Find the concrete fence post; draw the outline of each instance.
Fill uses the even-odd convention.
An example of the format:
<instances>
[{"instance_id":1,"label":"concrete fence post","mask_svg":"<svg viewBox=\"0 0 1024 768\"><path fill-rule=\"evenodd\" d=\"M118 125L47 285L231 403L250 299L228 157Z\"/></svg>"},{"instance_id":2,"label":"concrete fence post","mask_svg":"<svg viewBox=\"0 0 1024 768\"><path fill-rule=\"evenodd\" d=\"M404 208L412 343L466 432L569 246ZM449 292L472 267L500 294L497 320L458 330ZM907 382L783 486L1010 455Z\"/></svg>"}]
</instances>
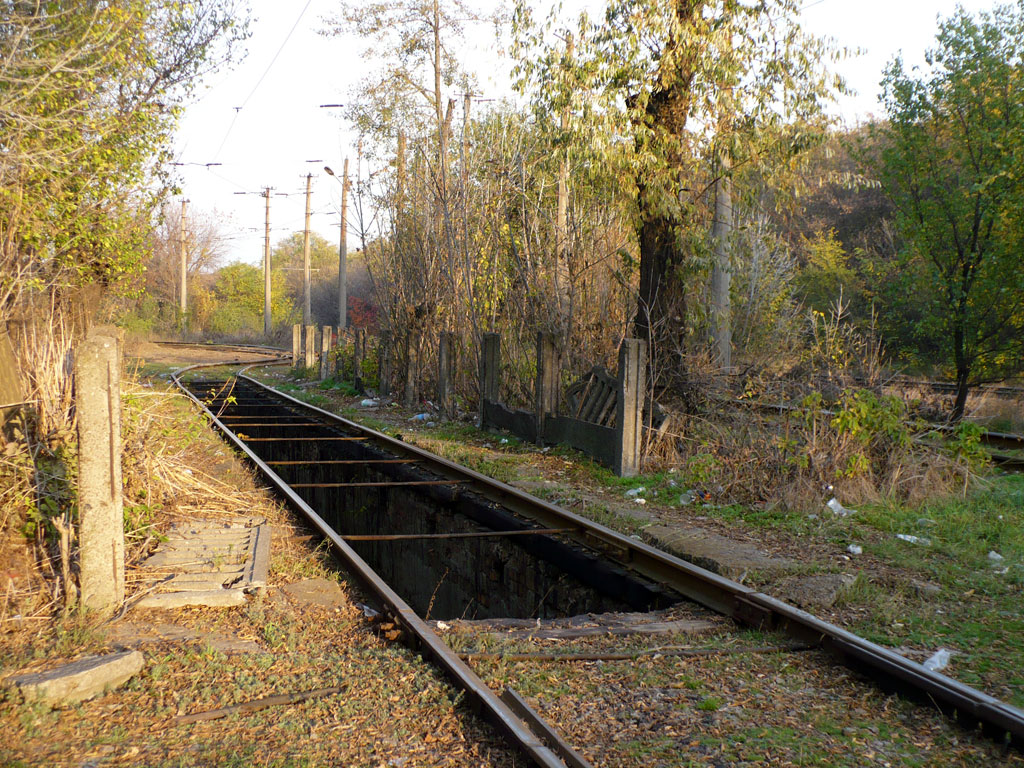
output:
<instances>
[{"instance_id":1,"label":"concrete fence post","mask_svg":"<svg viewBox=\"0 0 1024 768\"><path fill-rule=\"evenodd\" d=\"M535 410L537 430L537 445L543 445L544 424L547 414L556 414L558 405L559 367L554 335L550 333L538 332L537 337L537 375L535 389Z\"/></svg>"},{"instance_id":2,"label":"concrete fence post","mask_svg":"<svg viewBox=\"0 0 1024 768\"><path fill-rule=\"evenodd\" d=\"M486 401L498 402L500 395L500 333L484 333L482 339L482 343L480 363L480 427L484 428L486 422L484 405Z\"/></svg>"},{"instance_id":3,"label":"concrete fence post","mask_svg":"<svg viewBox=\"0 0 1024 768\"><path fill-rule=\"evenodd\" d=\"M0 323L0 430L4 427L7 421L20 411L24 399L23 390L18 370L17 360L11 343L6 325Z\"/></svg>"},{"instance_id":4,"label":"concrete fence post","mask_svg":"<svg viewBox=\"0 0 1024 768\"><path fill-rule=\"evenodd\" d=\"M123 602L125 585L120 416L120 349L116 336L91 331L79 346L75 366L76 409L79 446L78 498L80 521L80 582L82 603L89 609L108 612Z\"/></svg>"},{"instance_id":5,"label":"concrete fence post","mask_svg":"<svg viewBox=\"0 0 1024 768\"><path fill-rule=\"evenodd\" d=\"M292 326L292 367L298 367L302 351L302 327L299 323Z\"/></svg>"},{"instance_id":6,"label":"concrete fence post","mask_svg":"<svg viewBox=\"0 0 1024 768\"><path fill-rule=\"evenodd\" d=\"M378 350L378 393L380 397L389 397L391 392L391 371L392 359L391 340L390 333L386 331L382 333Z\"/></svg>"},{"instance_id":7,"label":"concrete fence post","mask_svg":"<svg viewBox=\"0 0 1024 768\"><path fill-rule=\"evenodd\" d=\"M418 332L410 330L406 337L406 364L404 394L404 403L407 408L415 408L417 401L416 377L418 370L419 342Z\"/></svg>"},{"instance_id":8,"label":"concrete fence post","mask_svg":"<svg viewBox=\"0 0 1024 768\"><path fill-rule=\"evenodd\" d=\"M306 370L315 368L316 363L316 353L317 347L316 343L317 329L315 325L305 325L304 351L303 366Z\"/></svg>"},{"instance_id":9,"label":"concrete fence post","mask_svg":"<svg viewBox=\"0 0 1024 768\"><path fill-rule=\"evenodd\" d=\"M364 394L364 388L362 378L362 365L365 352L365 330L360 328L355 328L353 332L354 336L353 347L353 383L356 390L359 394Z\"/></svg>"},{"instance_id":10,"label":"concrete fence post","mask_svg":"<svg viewBox=\"0 0 1024 768\"><path fill-rule=\"evenodd\" d=\"M319 376L321 381L326 379L329 374L329 370L330 352L333 346L333 328L330 326L324 326L322 330L321 340L320 365L320 369Z\"/></svg>"},{"instance_id":11,"label":"concrete fence post","mask_svg":"<svg viewBox=\"0 0 1024 768\"><path fill-rule=\"evenodd\" d=\"M618 476L627 477L636 475L639 471L641 455L646 373L646 344L643 340L625 339L619 349L618 393L616 417L616 429L618 433L615 455L615 471Z\"/></svg>"},{"instance_id":12,"label":"concrete fence post","mask_svg":"<svg viewBox=\"0 0 1024 768\"><path fill-rule=\"evenodd\" d=\"M453 388L452 373L454 364L455 346L455 336L453 332L441 332L439 339L438 358L438 403L441 414L446 418L453 418Z\"/></svg>"}]
</instances>

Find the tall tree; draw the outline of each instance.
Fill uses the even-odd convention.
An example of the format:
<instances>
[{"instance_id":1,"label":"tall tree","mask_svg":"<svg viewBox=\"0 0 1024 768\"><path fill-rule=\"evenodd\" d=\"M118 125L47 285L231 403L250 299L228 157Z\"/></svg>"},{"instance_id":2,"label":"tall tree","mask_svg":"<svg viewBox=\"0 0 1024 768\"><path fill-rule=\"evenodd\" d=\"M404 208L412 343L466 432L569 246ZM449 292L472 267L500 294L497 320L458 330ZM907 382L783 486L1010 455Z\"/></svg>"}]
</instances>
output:
<instances>
[{"instance_id":1,"label":"tall tree","mask_svg":"<svg viewBox=\"0 0 1024 768\"><path fill-rule=\"evenodd\" d=\"M889 122L879 127L885 141L879 170L883 185L896 206L896 222L907 244L893 273L890 314L914 316L913 343L922 358L936 350L950 367L958 385L951 418L961 419L970 386L1003 378L1024 369L1024 177L1024 1L972 17L961 8L940 23L936 47L926 53L927 70L907 72L899 57L887 68L882 84Z\"/></svg>"},{"instance_id":2,"label":"tall tree","mask_svg":"<svg viewBox=\"0 0 1024 768\"><path fill-rule=\"evenodd\" d=\"M708 192L722 176L732 181L731 194L718 196L722 208L752 207L765 186L772 187L772 199L781 204L788 199L787 189L799 181L794 171L805 149L815 142L825 124L821 104L844 85L824 69L834 53L821 41L803 33L796 21L798 6L795 0L611 0L601 25L581 18L577 48L578 86L588 86L591 98L575 119L589 121L604 138L593 144L620 163L621 183L632 189L635 206L633 217L640 262L635 331L651 343L653 357L667 373L679 372L695 276L706 273L711 259ZM545 45L535 32L520 33L520 67L538 99L544 102L548 82L556 82L549 58L535 56ZM517 14L521 29L531 30L527 0L519 0Z\"/></svg>"}]
</instances>

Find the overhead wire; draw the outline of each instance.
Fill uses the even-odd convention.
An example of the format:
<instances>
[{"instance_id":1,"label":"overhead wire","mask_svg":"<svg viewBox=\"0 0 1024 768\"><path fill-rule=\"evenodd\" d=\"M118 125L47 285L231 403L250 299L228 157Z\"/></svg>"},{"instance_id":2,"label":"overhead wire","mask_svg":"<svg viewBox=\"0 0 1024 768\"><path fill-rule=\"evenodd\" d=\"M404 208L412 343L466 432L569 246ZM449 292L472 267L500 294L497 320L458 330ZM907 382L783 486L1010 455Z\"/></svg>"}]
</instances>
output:
<instances>
[{"instance_id":1,"label":"overhead wire","mask_svg":"<svg viewBox=\"0 0 1024 768\"><path fill-rule=\"evenodd\" d=\"M214 161L218 158L226 143L237 121L239 115L260 86L274 65L311 4L313 0L307 0L294 23L266 68L240 106L234 107L234 115L217 150L214 155Z\"/></svg>"}]
</instances>

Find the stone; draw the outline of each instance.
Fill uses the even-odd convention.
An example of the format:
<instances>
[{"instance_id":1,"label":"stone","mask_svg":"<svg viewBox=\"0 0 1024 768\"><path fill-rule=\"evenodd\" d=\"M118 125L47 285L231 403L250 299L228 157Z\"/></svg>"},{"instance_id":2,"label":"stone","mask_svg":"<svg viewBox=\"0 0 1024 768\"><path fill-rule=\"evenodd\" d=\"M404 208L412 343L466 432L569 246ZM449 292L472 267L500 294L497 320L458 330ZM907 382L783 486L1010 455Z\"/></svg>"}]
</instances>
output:
<instances>
[{"instance_id":1,"label":"stone","mask_svg":"<svg viewBox=\"0 0 1024 768\"><path fill-rule=\"evenodd\" d=\"M70 705L91 698L120 686L143 668L144 662L143 654L135 649L106 655L88 657L41 673L34 673L16 676L8 679L8 683L17 687L27 701L39 701L54 706Z\"/></svg>"}]
</instances>

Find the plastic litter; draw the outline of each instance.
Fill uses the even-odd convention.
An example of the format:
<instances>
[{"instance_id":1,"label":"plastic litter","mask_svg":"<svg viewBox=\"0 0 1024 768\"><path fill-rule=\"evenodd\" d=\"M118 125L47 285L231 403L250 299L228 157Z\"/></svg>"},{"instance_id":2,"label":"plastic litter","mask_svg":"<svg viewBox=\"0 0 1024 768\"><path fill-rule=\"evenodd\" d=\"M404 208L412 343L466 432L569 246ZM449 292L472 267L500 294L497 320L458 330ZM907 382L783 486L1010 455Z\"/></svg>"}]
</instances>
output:
<instances>
[{"instance_id":1,"label":"plastic litter","mask_svg":"<svg viewBox=\"0 0 1024 768\"><path fill-rule=\"evenodd\" d=\"M366 618L374 618L380 615L380 613L371 607L365 604L357 603L357 607L361 608L362 612Z\"/></svg>"},{"instance_id":2,"label":"plastic litter","mask_svg":"<svg viewBox=\"0 0 1024 768\"><path fill-rule=\"evenodd\" d=\"M681 494L679 499L679 503L684 506L692 504L696 497L694 490L688 490Z\"/></svg>"},{"instance_id":3,"label":"plastic litter","mask_svg":"<svg viewBox=\"0 0 1024 768\"><path fill-rule=\"evenodd\" d=\"M450 629L451 625L443 621L438 621L436 625L437 629L444 631Z\"/></svg>"},{"instance_id":4,"label":"plastic litter","mask_svg":"<svg viewBox=\"0 0 1024 768\"><path fill-rule=\"evenodd\" d=\"M845 508L834 496L827 502L826 506L836 515L842 517L848 516L856 513L856 510Z\"/></svg>"},{"instance_id":5,"label":"plastic litter","mask_svg":"<svg viewBox=\"0 0 1024 768\"><path fill-rule=\"evenodd\" d=\"M642 498L635 498L634 500L636 504L641 505L645 505L646 503L646 499Z\"/></svg>"},{"instance_id":6,"label":"plastic litter","mask_svg":"<svg viewBox=\"0 0 1024 768\"><path fill-rule=\"evenodd\" d=\"M427 421L429 418L429 413L423 412L410 417L409 421Z\"/></svg>"},{"instance_id":7,"label":"plastic litter","mask_svg":"<svg viewBox=\"0 0 1024 768\"><path fill-rule=\"evenodd\" d=\"M360 402L360 407L368 408L377 407L379 404L379 400L368 398L364 399Z\"/></svg>"},{"instance_id":8,"label":"plastic litter","mask_svg":"<svg viewBox=\"0 0 1024 768\"><path fill-rule=\"evenodd\" d=\"M508 444L509 440L506 438L501 438L499 442L499 444L504 445Z\"/></svg>"},{"instance_id":9,"label":"plastic litter","mask_svg":"<svg viewBox=\"0 0 1024 768\"><path fill-rule=\"evenodd\" d=\"M859 555L863 553L863 548L859 545L850 543L847 548L847 552L854 555Z\"/></svg>"},{"instance_id":10,"label":"plastic litter","mask_svg":"<svg viewBox=\"0 0 1024 768\"><path fill-rule=\"evenodd\" d=\"M930 546L931 540L927 538L908 534L896 534L896 538L906 542L923 546Z\"/></svg>"},{"instance_id":11,"label":"plastic litter","mask_svg":"<svg viewBox=\"0 0 1024 768\"><path fill-rule=\"evenodd\" d=\"M646 490L645 487L640 487L628 490L625 495L630 498L636 498Z\"/></svg>"},{"instance_id":12,"label":"plastic litter","mask_svg":"<svg viewBox=\"0 0 1024 768\"><path fill-rule=\"evenodd\" d=\"M989 552L987 556L989 560L995 563L999 563L1003 561L1004 557L998 553L993 550Z\"/></svg>"},{"instance_id":13,"label":"plastic litter","mask_svg":"<svg viewBox=\"0 0 1024 768\"><path fill-rule=\"evenodd\" d=\"M951 655L950 651L941 647L930 657L922 665L930 671L940 671L946 667L950 661Z\"/></svg>"}]
</instances>

